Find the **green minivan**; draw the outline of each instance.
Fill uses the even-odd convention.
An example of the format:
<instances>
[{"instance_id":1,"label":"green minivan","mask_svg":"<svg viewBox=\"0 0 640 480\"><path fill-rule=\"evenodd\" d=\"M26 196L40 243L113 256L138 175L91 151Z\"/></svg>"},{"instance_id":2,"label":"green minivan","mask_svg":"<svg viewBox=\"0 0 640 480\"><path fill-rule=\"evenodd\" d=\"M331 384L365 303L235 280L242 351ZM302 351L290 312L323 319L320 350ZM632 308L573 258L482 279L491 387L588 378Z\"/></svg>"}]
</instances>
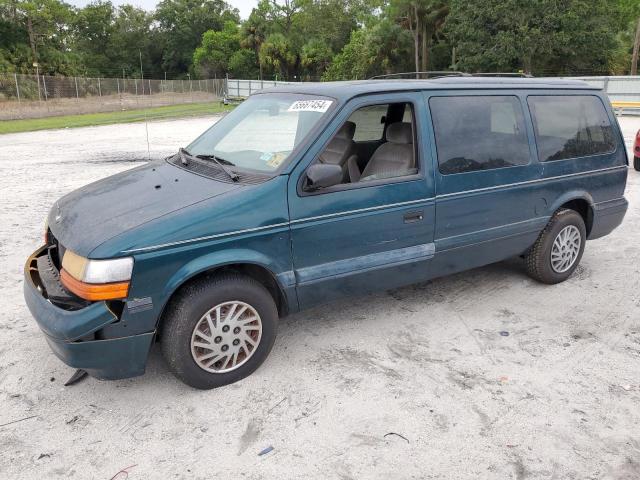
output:
<instances>
[{"instance_id":1,"label":"green minivan","mask_svg":"<svg viewBox=\"0 0 640 480\"><path fill-rule=\"evenodd\" d=\"M182 150L171 156L90 184L56 201L48 216L44 245L30 256L25 267L24 298L54 353L65 363L103 380L143 375L150 347L157 340L171 371L190 386L205 389L232 383L252 373L263 363L272 348L281 316L338 298L397 287L520 256L530 277L550 285L567 279L579 264L587 240L605 236L620 224L628 207L624 195L629 162L621 133L605 93L582 82L544 79L459 77L424 80L383 80L292 85L255 93Z\"/></svg>"}]
</instances>

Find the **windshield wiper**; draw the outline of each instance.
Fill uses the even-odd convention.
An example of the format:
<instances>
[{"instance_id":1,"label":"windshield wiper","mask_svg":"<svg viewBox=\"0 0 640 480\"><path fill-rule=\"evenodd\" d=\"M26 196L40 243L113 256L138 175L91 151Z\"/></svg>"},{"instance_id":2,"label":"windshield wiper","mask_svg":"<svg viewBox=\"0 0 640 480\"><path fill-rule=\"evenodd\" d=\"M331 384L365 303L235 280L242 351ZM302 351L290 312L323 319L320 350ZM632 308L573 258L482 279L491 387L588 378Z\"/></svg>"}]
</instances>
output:
<instances>
[{"instance_id":1,"label":"windshield wiper","mask_svg":"<svg viewBox=\"0 0 640 480\"><path fill-rule=\"evenodd\" d=\"M207 160L213 159L214 160L225 165L231 166L235 166L235 164L227 160L212 154L199 154L195 157Z\"/></svg>"},{"instance_id":2,"label":"windshield wiper","mask_svg":"<svg viewBox=\"0 0 640 480\"><path fill-rule=\"evenodd\" d=\"M183 148L180 148L178 153L181 159L181 163L184 165L188 164L189 159L200 159L213 160L229 177L233 182L237 182L240 178L238 174L228 169L223 162L222 159L218 159L213 155L193 155ZM225 160L223 161L228 165L234 166L234 164Z\"/></svg>"}]
</instances>

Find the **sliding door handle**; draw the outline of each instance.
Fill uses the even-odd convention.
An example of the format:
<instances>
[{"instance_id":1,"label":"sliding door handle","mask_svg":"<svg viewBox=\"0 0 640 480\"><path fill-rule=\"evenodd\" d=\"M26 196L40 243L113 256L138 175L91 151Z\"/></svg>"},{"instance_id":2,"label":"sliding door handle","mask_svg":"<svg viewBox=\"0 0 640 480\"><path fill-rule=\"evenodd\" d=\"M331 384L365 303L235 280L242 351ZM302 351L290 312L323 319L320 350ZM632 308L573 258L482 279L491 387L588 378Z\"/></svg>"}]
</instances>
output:
<instances>
[{"instance_id":1,"label":"sliding door handle","mask_svg":"<svg viewBox=\"0 0 640 480\"><path fill-rule=\"evenodd\" d=\"M412 223L420 221L422 221L424 217L423 211L411 211L413 212L409 212L405 213L403 219L405 224L406 223Z\"/></svg>"}]
</instances>

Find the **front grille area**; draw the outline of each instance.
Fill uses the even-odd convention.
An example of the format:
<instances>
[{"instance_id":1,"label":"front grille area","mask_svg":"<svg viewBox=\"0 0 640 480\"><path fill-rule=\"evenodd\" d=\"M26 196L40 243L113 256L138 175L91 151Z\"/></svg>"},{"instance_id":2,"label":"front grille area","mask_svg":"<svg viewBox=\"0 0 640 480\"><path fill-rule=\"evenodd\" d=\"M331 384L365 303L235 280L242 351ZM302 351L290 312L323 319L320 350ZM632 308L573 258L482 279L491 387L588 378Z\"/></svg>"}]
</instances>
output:
<instances>
[{"instance_id":1,"label":"front grille area","mask_svg":"<svg viewBox=\"0 0 640 480\"><path fill-rule=\"evenodd\" d=\"M46 248L33 262L29 267L31 279L41 292L53 305L66 310L77 310L85 307L91 303L75 295L67 290L62 283L60 277L61 260L64 254L64 249L49 230L47 236L48 242Z\"/></svg>"},{"instance_id":2,"label":"front grille area","mask_svg":"<svg viewBox=\"0 0 640 480\"><path fill-rule=\"evenodd\" d=\"M62 260L64 256L65 248L63 245L62 246L53 234L52 234L51 230L48 230L47 235L49 251L50 256L53 263L59 271L62 267Z\"/></svg>"}]
</instances>

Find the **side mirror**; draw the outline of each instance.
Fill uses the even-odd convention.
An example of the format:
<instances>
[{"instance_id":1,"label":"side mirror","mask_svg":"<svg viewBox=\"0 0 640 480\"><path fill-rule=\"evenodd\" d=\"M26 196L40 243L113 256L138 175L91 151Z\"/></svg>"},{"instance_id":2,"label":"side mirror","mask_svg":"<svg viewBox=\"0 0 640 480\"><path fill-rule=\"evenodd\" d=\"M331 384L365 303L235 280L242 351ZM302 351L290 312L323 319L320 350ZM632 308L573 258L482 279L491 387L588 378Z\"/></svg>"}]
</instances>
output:
<instances>
[{"instance_id":1,"label":"side mirror","mask_svg":"<svg viewBox=\"0 0 640 480\"><path fill-rule=\"evenodd\" d=\"M324 188L339 184L342 182L343 174L342 168L338 165L317 163L308 168L306 173L307 181L307 190L316 190L320 188Z\"/></svg>"}]
</instances>

